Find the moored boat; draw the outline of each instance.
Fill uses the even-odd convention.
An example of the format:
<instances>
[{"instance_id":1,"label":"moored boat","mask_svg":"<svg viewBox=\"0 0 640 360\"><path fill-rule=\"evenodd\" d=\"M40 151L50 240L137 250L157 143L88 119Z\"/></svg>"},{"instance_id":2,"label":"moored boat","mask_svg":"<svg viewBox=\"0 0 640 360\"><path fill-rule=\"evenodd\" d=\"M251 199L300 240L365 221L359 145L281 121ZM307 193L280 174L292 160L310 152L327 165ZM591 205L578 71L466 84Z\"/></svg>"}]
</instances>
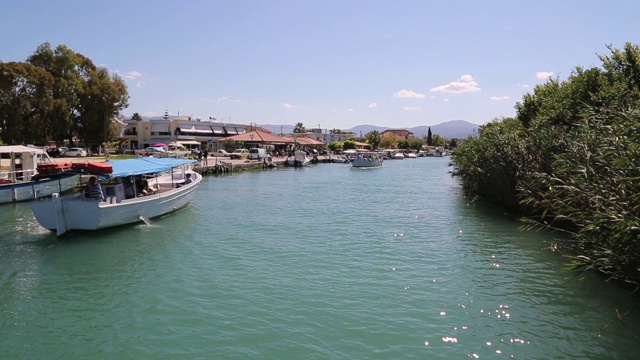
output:
<instances>
[{"instance_id":1,"label":"moored boat","mask_svg":"<svg viewBox=\"0 0 640 360\"><path fill-rule=\"evenodd\" d=\"M50 196L55 193L67 192L75 187L79 179L79 175L68 171L71 164L55 163L49 156L44 149L20 145L10 145L8 146L0 146L0 157L1 161L0 172L0 204L31 200L42 197Z\"/></svg>"},{"instance_id":2,"label":"moored boat","mask_svg":"<svg viewBox=\"0 0 640 360\"><path fill-rule=\"evenodd\" d=\"M90 199L79 193L65 196L56 193L50 198L39 199L32 204L32 211L40 225L55 232L59 236L71 230L95 230L146 221L152 218L164 215L184 207L192 200L195 190L202 179L201 175L186 167L196 161L182 159L145 157L140 158L105 162L101 169L94 173L87 167L84 173L93 174L103 181L100 185L105 200ZM138 180L146 180L155 191L143 197L140 191L129 191ZM104 166L112 166L112 171L105 175ZM190 176L191 182L185 181Z\"/></svg>"},{"instance_id":3,"label":"moored boat","mask_svg":"<svg viewBox=\"0 0 640 360\"><path fill-rule=\"evenodd\" d=\"M297 167L305 166L309 164L311 162L311 158L307 155L305 151L300 150L296 150L293 157L288 159L287 160L287 165Z\"/></svg>"}]
</instances>

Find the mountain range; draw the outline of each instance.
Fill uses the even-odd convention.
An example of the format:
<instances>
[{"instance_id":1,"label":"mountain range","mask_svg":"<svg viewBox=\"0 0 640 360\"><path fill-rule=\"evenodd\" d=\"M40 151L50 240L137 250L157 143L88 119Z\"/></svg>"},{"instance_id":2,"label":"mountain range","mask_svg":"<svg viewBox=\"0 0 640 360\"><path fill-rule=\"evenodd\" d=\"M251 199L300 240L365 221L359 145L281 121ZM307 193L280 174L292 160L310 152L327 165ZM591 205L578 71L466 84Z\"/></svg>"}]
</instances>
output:
<instances>
[{"instance_id":1,"label":"mountain range","mask_svg":"<svg viewBox=\"0 0 640 360\"><path fill-rule=\"evenodd\" d=\"M355 133L358 136L364 136L369 132L375 130L380 132L391 129L402 129L411 131L416 138L422 138L427 136L430 127L433 135L437 134L446 139L463 139L476 134L480 125L471 123L463 120L452 120L435 125L406 128L408 127L399 128L383 127L371 125L359 125L349 129L340 129L343 131ZM273 132L274 134L287 133L292 133L295 126L291 125L277 125L267 124L265 125L257 125Z\"/></svg>"}]
</instances>

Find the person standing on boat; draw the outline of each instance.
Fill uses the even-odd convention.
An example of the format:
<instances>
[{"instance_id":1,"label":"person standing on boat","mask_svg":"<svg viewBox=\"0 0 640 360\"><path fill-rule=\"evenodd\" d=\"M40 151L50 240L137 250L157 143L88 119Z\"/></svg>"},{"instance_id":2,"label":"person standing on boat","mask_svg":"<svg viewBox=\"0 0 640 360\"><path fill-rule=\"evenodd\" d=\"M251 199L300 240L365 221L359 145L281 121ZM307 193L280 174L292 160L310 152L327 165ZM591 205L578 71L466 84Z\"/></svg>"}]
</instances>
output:
<instances>
[{"instance_id":1,"label":"person standing on boat","mask_svg":"<svg viewBox=\"0 0 640 360\"><path fill-rule=\"evenodd\" d=\"M99 183L97 181L97 177L95 176L91 176L87 185L84 192L85 196L85 197L102 201L106 200L104 198L104 196L102 190Z\"/></svg>"}]
</instances>

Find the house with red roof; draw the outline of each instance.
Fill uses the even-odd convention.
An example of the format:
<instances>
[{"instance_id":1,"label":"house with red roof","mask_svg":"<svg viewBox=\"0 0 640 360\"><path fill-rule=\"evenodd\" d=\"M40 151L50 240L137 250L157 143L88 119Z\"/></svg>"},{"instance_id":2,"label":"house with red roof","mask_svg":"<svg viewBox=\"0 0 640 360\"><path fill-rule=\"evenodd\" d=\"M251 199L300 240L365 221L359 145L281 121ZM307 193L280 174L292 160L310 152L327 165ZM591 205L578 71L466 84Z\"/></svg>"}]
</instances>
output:
<instances>
[{"instance_id":1,"label":"house with red roof","mask_svg":"<svg viewBox=\"0 0 640 360\"><path fill-rule=\"evenodd\" d=\"M414 133L408 130L404 129L387 129L389 130L385 130L380 133L380 137L383 138L388 136L392 136L392 135L406 140L413 139L415 138Z\"/></svg>"}]
</instances>

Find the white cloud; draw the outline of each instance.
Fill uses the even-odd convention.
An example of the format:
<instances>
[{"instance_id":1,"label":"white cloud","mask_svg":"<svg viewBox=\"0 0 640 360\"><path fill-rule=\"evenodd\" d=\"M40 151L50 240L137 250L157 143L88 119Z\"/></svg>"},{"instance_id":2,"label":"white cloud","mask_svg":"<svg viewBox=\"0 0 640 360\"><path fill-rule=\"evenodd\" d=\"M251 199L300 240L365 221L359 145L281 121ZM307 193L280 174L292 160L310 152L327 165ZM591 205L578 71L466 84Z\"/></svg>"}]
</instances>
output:
<instances>
[{"instance_id":1,"label":"white cloud","mask_svg":"<svg viewBox=\"0 0 640 360\"><path fill-rule=\"evenodd\" d=\"M539 71L541 72L536 72L536 78L543 80L545 80L553 76L554 74L553 72Z\"/></svg>"},{"instance_id":2,"label":"white cloud","mask_svg":"<svg viewBox=\"0 0 640 360\"><path fill-rule=\"evenodd\" d=\"M352 108L346 110L349 112L354 112L354 109Z\"/></svg>"},{"instance_id":3,"label":"white cloud","mask_svg":"<svg viewBox=\"0 0 640 360\"><path fill-rule=\"evenodd\" d=\"M288 110L301 107L302 106L298 106L287 103L283 103L283 108Z\"/></svg>"},{"instance_id":4,"label":"white cloud","mask_svg":"<svg viewBox=\"0 0 640 360\"><path fill-rule=\"evenodd\" d=\"M422 110L422 107L421 106L415 107L409 107L405 106L401 108L406 111L418 111Z\"/></svg>"},{"instance_id":5,"label":"white cloud","mask_svg":"<svg viewBox=\"0 0 640 360\"><path fill-rule=\"evenodd\" d=\"M445 102L449 102L451 100L447 98L445 98L441 101Z\"/></svg>"},{"instance_id":6,"label":"white cloud","mask_svg":"<svg viewBox=\"0 0 640 360\"><path fill-rule=\"evenodd\" d=\"M490 99L494 101L498 101L507 100L509 99L509 96L491 96Z\"/></svg>"},{"instance_id":7,"label":"white cloud","mask_svg":"<svg viewBox=\"0 0 640 360\"><path fill-rule=\"evenodd\" d=\"M231 98L228 96L224 96L219 98L216 100L221 101L225 101Z\"/></svg>"},{"instance_id":8,"label":"white cloud","mask_svg":"<svg viewBox=\"0 0 640 360\"><path fill-rule=\"evenodd\" d=\"M127 79L134 80L142 76L142 73L141 73L137 71L128 71L123 77Z\"/></svg>"},{"instance_id":9,"label":"white cloud","mask_svg":"<svg viewBox=\"0 0 640 360\"><path fill-rule=\"evenodd\" d=\"M373 102L367 106L370 108L376 108L378 107L377 103Z\"/></svg>"},{"instance_id":10,"label":"white cloud","mask_svg":"<svg viewBox=\"0 0 640 360\"><path fill-rule=\"evenodd\" d=\"M461 76L458 80L445 85L438 86L429 90L432 92L442 92L446 93L459 94L467 92L476 92L481 90L478 83L474 81L473 77L469 74Z\"/></svg>"},{"instance_id":11,"label":"white cloud","mask_svg":"<svg viewBox=\"0 0 640 360\"><path fill-rule=\"evenodd\" d=\"M528 88L529 88L529 85L527 84L516 84L517 87Z\"/></svg>"},{"instance_id":12,"label":"white cloud","mask_svg":"<svg viewBox=\"0 0 640 360\"><path fill-rule=\"evenodd\" d=\"M404 89L397 92L393 95L393 97L398 98L413 98L418 99L425 98L424 94L417 93L413 91Z\"/></svg>"}]
</instances>

